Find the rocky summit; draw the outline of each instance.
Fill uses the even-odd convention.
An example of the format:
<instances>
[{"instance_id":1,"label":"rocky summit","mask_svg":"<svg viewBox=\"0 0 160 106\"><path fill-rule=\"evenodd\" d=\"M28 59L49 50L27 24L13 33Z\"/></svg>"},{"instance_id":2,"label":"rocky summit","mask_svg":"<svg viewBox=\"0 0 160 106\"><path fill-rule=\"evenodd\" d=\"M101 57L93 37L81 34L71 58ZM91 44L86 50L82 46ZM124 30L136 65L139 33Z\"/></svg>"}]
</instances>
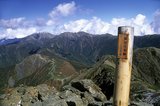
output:
<instances>
[{"instance_id":1,"label":"rocky summit","mask_svg":"<svg viewBox=\"0 0 160 106\"><path fill-rule=\"evenodd\" d=\"M1 99L0 105L5 106L112 106L112 102L107 100L106 96L102 93L101 88L100 88L90 80L86 79L83 80L75 81L70 82L69 85L64 86L61 91L62 92L57 91L54 87L47 86L46 84L43 84L33 87L34 86L28 87L22 85L13 89L8 89L6 90L6 94L4 94L0 96L0 101ZM139 103L134 102L129 105L131 106L140 106L144 105L147 106L151 106L153 105L142 102L139 102Z\"/></svg>"},{"instance_id":2,"label":"rocky summit","mask_svg":"<svg viewBox=\"0 0 160 106\"><path fill-rule=\"evenodd\" d=\"M4 106L92 106L97 105L95 106L100 106L108 104L106 100L106 96L102 93L101 89L90 80L84 80L86 79L78 81L73 81L68 85L64 86L61 92L57 91L54 87L50 87L45 84L43 84L33 87L27 87L22 85L13 89L8 89L6 90L6 94L2 95L1 96L1 105Z\"/></svg>"},{"instance_id":3,"label":"rocky summit","mask_svg":"<svg viewBox=\"0 0 160 106\"><path fill-rule=\"evenodd\" d=\"M59 35L54 35L47 33L36 33L29 36L25 38L19 39L4 39L0 41L0 102L0 106L110 106L112 105L116 66L116 59L117 37L109 34L98 35L94 35L83 32L73 33L66 32ZM131 106L160 106L160 45L160 39L159 35L150 35L146 36L135 37L134 48L132 75L131 83L130 102L129 102Z\"/></svg>"}]
</instances>

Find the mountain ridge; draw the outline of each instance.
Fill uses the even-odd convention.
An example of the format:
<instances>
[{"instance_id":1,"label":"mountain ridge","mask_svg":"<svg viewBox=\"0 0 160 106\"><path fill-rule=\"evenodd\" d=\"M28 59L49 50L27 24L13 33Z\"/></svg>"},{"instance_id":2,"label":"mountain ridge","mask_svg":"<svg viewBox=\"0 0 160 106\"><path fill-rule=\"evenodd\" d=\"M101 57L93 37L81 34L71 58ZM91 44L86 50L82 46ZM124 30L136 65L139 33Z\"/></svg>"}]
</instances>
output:
<instances>
[{"instance_id":1,"label":"mountain ridge","mask_svg":"<svg viewBox=\"0 0 160 106\"><path fill-rule=\"evenodd\" d=\"M51 34L45 33L41 34L37 33L22 39L17 43L13 43L0 46L0 83L0 88L16 87L22 84L29 86L35 86L44 83L48 85L53 86L59 90L65 85L67 85L73 80L90 79L96 83L102 90L102 91L106 96L109 101L113 94L114 80L114 73L116 66L116 61L117 41L117 37L109 34L99 35L93 35L87 34L83 32L75 33L69 33L63 33L60 35L55 35L54 38ZM148 101L147 97L152 100L152 98L149 98L147 92L148 92L154 95L158 95L160 82L159 76L160 64L160 35L149 35L140 37L135 36L134 47L133 66L132 83L131 90L132 100L143 100L144 102Z\"/></svg>"},{"instance_id":2,"label":"mountain ridge","mask_svg":"<svg viewBox=\"0 0 160 106\"><path fill-rule=\"evenodd\" d=\"M1 45L0 48L0 68L9 67L7 66L12 66L16 63L18 63L23 59L28 56L37 53L45 48L47 48L57 54L67 59L76 61L87 65L91 65L95 63L98 59L104 55L114 55L116 54L117 44L117 36L109 35L111 34L94 35L83 32L74 33L68 32L67 33L63 33L59 35L53 35L49 33L36 33L29 36L21 39L18 43L13 43L6 45ZM145 36L135 36L134 44L134 48L153 47L151 46L155 47L160 48L160 36L158 35L149 35Z\"/></svg>"}]
</instances>

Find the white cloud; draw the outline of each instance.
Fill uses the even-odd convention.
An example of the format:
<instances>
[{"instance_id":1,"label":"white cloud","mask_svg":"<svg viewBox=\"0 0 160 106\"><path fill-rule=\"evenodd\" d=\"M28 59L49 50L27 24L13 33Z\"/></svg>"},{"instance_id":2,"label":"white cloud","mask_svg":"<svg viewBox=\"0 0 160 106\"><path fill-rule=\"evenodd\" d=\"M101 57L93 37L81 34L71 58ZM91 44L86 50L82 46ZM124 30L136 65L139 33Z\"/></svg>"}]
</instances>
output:
<instances>
[{"instance_id":1,"label":"white cloud","mask_svg":"<svg viewBox=\"0 0 160 106\"><path fill-rule=\"evenodd\" d=\"M160 10L157 10L154 15L154 19L152 23L148 22L146 16L142 14L138 14L138 15L134 17L129 19L123 18L114 18L109 22L105 21L98 17L94 17L90 19L78 19L73 21L73 20L68 22L62 23L63 22L63 18L67 18L67 16L70 16L77 12L78 12L77 6L73 0L72 2L59 4L59 5L54 8L53 9L49 14L49 15L48 19L40 18L38 18L34 20L28 20L24 17L15 18L7 20L3 19L0 19L0 39L5 37L10 38L16 38L14 37L21 38L27 36L38 31L45 31L50 32L54 34L58 34L64 32L76 32L83 31L94 34L100 34L109 33L115 35L117 35L117 30L119 26L130 26L134 27L134 31L135 35L142 35L149 34L160 33Z\"/></svg>"},{"instance_id":2,"label":"white cloud","mask_svg":"<svg viewBox=\"0 0 160 106\"><path fill-rule=\"evenodd\" d=\"M51 20L48 20L46 23L47 26L50 26L55 24L55 21Z\"/></svg>"},{"instance_id":3,"label":"white cloud","mask_svg":"<svg viewBox=\"0 0 160 106\"><path fill-rule=\"evenodd\" d=\"M102 21L100 18L94 17L90 20L85 19L81 19L74 21L72 21L61 26L59 26L57 31L59 32L57 33L68 32L76 32L83 31L96 34L100 34L105 33L107 32L109 27L109 23Z\"/></svg>"},{"instance_id":4,"label":"white cloud","mask_svg":"<svg viewBox=\"0 0 160 106\"><path fill-rule=\"evenodd\" d=\"M20 18L7 19L9 20L0 19L0 27L3 28L10 28L14 29L19 28L23 28L36 27L34 26L38 27L41 26L45 26L46 22L43 18L38 18L35 20L31 20L33 21L28 20L24 17L18 17Z\"/></svg>"},{"instance_id":5,"label":"white cloud","mask_svg":"<svg viewBox=\"0 0 160 106\"><path fill-rule=\"evenodd\" d=\"M25 19L24 17L18 17L20 18L15 18L8 20L1 19L0 22L0 27L7 28L16 28L20 26L24 25Z\"/></svg>"},{"instance_id":6,"label":"white cloud","mask_svg":"<svg viewBox=\"0 0 160 106\"><path fill-rule=\"evenodd\" d=\"M40 18L36 19L37 20L33 23L37 26L45 26L46 24L46 20L42 18Z\"/></svg>"},{"instance_id":7,"label":"white cloud","mask_svg":"<svg viewBox=\"0 0 160 106\"><path fill-rule=\"evenodd\" d=\"M48 31L52 25L57 25L59 18L68 16L74 13L76 9L76 5L74 1L72 1L72 2L60 4L52 10L49 14L49 16L50 16L48 20L41 18L35 19L37 20L31 20L33 21L28 20L24 17L15 18L6 20L4 19L0 19L0 38L16 38L14 37L20 38L24 37L36 32L37 31L43 31L47 30Z\"/></svg>"},{"instance_id":8,"label":"white cloud","mask_svg":"<svg viewBox=\"0 0 160 106\"><path fill-rule=\"evenodd\" d=\"M129 24L133 24L131 23L133 19L129 19L121 18L114 18L111 20L111 24L115 26L120 26Z\"/></svg>"},{"instance_id":9,"label":"white cloud","mask_svg":"<svg viewBox=\"0 0 160 106\"><path fill-rule=\"evenodd\" d=\"M40 18L37 19L32 21L27 20L25 17L18 17L20 18L15 18L7 20L1 19L0 22L0 39L5 38L22 38L27 36L38 31L38 29L39 29L44 26L46 22L45 21L44 19Z\"/></svg>"},{"instance_id":10,"label":"white cloud","mask_svg":"<svg viewBox=\"0 0 160 106\"><path fill-rule=\"evenodd\" d=\"M138 14L134 20L134 23L137 25L143 25L145 22L146 16L142 15L143 14Z\"/></svg>"},{"instance_id":11,"label":"white cloud","mask_svg":"<svg viewBox=\"0 0 160 106\"><path fill-rule=\"evenodd\" d=\"M94 34L100 34L109 33L115 35L117 35L117 30L119 26L130 26L134 27L135 36L136 35L153 34L154 32L152 28L148 22L147 23L146 16L142 15L143 14L139 14L134 18L129 19L121 18L114 18L110 21L112 22L106 22L100 19L101 18L93 17L93 18L89 20L85 19L81 19L73 21L68 22L70 23L66 23L62 25L61 25L56 29L53 30L57 32L57 33L68 32L76 32L83 31Z\"/></svg>"},{"instance_id":12,"label":"white cloud","mask_svg":"<svg viewBox=\"0 0 160 106\"><path fill-rule=\"evenodd\" d=\"M75 12L77 8L75 3L73 0L72 2L59 4L59 5L54 8L53 9L49 14L49 18L50 18L46 23L46 25L50 26L53 25L57 24L62 17L66 17L70 15L74 14L74 12Z\"/></svg>"},{"instance_id":13,"label":"white cloud","mask_svg":"<svg viewBox=\"0 0 160 106\"><path fill-rule=\"evenodd\" d=\"M37 29L33 27L29 27L31 28L19 28L15 29L9 28L6 29L1 32L0 33L1 37L0 35L0 39L3 38L7 38L11 39L16 37L17 38L22 38L27 36L33 33L37 32Z\"/></svg>"},{"instance_id":14,"label":"white cloud","mask_svg":"<svg viewBox=\"0 0 160 106\"><path fill-rule=\"evenodd\" d=\"M117 32L117 28L119 26L130 26L134 27L134 34L137 35L151 34L155 33L154 32L149 22L147 22L146 16L142 15L143 14L139 14L134 18L129 19L121 18L113 18L111 22L112 23L111 28L111 32L113 35L113 31L116 32ZM116 29L116 30L112 30L115 29Z\"/></svg>"},{"instance_id":15,"label":"white cloud","mask_svg":"<svg viewBox=\"0 0 160 106\"><path fill-rule=\"evenodd\" d=\"M52 10L49 14L50 17L53 18L57 17L58 16L67 16L73 13L74 13L75 9L76 11L76 6L74 1L71 1L73 2L60 4Z\"/></svg>"},{"instance_id":16,"label":"white cloud","mask_svg":"<svg viewBox=\"0 0 160 106\"><path fill-rule=\"evenodd\" d=\"M152 24L151 24L146 20L146 16L139 14L133 18L128 19L124 18L114 18L109 22L104 21L101 19L97 17L94 17L90 19L80 19L61 24L62 25L56 25L56 24L53 20L49 20L47 21L43 19L38 19L34 22L30 22L26 20L24 19L26 18L21 18L6 20L0 21L4 23L1 26L3 27L3 31L1 31L1 35L0 38L6 37L11 38L18 37L16 38L21 38L36 32L39 31L48 31L52 33L57 34L64 32L75 32L84 31L93 34L100 34L109 33L115 35L117 35L117 30L119 26L130 26L134 27L134 31L135 35L143 35L147 34L160 33L160 23L159 25L160 20L159 19L160 15L158 11L155 16L155 18ZM44 25L45 23L46 25L46 26ZM55 24L54 25L54 26L51 25Z\"/></svg>"},{"instance_id":17,"label":"white cloud","mask_svg":"<svg viewBox=\"0 0 160 106\"><path fill-rule=\"evenodd\" d=\"M157 10L154 14L154 19L152 23L151 24L151 25L153 28L155 32L160 34L160 10Z\"/></svg>"}]
</instances>

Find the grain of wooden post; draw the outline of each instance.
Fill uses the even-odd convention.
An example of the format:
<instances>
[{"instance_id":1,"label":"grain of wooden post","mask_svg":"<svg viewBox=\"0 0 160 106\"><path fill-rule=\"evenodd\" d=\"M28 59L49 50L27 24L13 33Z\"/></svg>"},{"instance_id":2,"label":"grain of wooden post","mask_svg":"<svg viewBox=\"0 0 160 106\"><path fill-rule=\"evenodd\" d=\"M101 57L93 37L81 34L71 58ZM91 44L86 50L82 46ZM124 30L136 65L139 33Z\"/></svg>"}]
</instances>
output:
<instances>
[{"instance_id":1,"label":"grain of wooden post","mask_svg":"<svg viewBox=\"0 0 160 106\"><path fill-rule=\"evenodd\" d=\"M131 74L132 66L132 59L133 49L134 31L133 27L126 26L122 26L118 28L118 45L117 62L116 75L115 82L114 91L113 106L128 106L129 97L130 87Z\"/></svg>"}]
</instances>

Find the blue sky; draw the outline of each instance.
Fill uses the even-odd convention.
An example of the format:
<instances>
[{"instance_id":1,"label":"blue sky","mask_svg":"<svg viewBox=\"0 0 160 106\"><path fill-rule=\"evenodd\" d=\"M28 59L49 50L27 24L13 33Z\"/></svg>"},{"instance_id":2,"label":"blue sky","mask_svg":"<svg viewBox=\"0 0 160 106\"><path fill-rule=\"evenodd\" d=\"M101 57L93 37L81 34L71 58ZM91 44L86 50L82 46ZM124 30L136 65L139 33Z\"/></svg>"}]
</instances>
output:
<instances>
[{"instance_id":1,"label":"blue sky","mask_svg":"<svg viewBox=\"0 0 160 106\"><path fill-rule=\"evenodd\" d=\"M129 25L135 27L135 34L138 35L151 34L156 33L160 33L160 24L156 23L160 21L160 0L0 0L0 38L9 37L9 38L18 37L24 37L32 33L44 31L49 32L56 34L68 31L71 32L85 31L86 32L95 34L110 33L115 35L119 25Z\"/></svg>"},{"instance_id":2,"label":"blue sky","mask_svg":"<svg viewBox=\"0 0 160 106\"><path fill-rule=\"evenodd\" d=\"M86 16L86 14L82 17L84 18L89 18L93 16L96 16L104 19L105 20L111 20L111 18L117 17L121 17L130 18L140 13L146 15L150 21L153 17L153 14L156 10L160 8L160 0L75 0L75 3L80 7L78 8L86 9L90 10L90 15ZM24 16L29 19L33 19L41 17L47 18L47 14L55 7L59 4L64 3L72 2L72 0L0 0L0 6L1 16L0 18L7 19L19 17L24 17ZM81 16L78 16L77 14L77 18L80 17L81 19Z\"/></svg>"}]
</instances>

